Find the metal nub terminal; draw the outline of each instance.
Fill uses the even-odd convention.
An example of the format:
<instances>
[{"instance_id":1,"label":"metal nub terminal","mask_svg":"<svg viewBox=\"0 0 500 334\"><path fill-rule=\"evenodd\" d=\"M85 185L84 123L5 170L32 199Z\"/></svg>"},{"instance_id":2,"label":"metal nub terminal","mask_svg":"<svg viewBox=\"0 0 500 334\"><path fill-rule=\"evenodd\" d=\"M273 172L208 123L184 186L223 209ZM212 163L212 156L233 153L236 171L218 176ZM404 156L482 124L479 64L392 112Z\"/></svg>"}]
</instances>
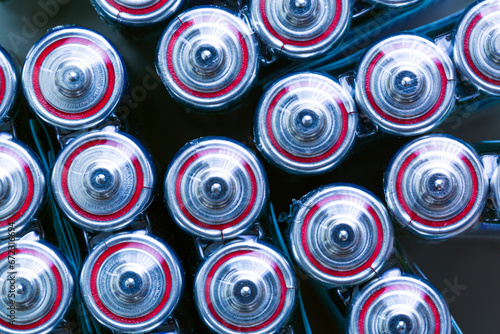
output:
<instances>
[{"instance_id":1,"label":"metal nub terminal","mask_svg":"<svg viewBox=\"0 0 500 334\"><path fill-rule=\"evenodd\" d=\"M276 333L286 324L294 307L297 296L297 282L292 268L284 256L263 243L251 241L236 241L225 245L213 253L201 267L195 279L194 296L197 308L201 317L210 329L217 333L235 334L243 332L253 334Z\"/></svg>"},{"instance_id":2,"label":"metal nub terminal","mask_svg":"<svg viewBox=\"0 0 500 334\"><path fill-rule=\"evenodd\" d=\"M39 210L45 197L46 187L45 175L38 158L30 148L18 141L9 137L4 136L0 136L0 239L6 239L9 234L9 228L14 228L17 235L27 227Z\"/></svg>"},{"instance_id":3,"label":"metal nub terminal","mask_svg":"<svg viewBox=\"0 0 500 334\"><path fill-rule=\"evenodd\" d=\"M353 301L347 325L347 334L369 334L373 333L404 334L422 333L445 334L451 333L451 316L447 305L441 294L433 287L423 280L408 276L397 276L377 279L365 287Z\"/></svg>"},{"instance_id":4,"label":"metal nub terminal","mask_svg":"<svg viewBox=\"0 0 500 334\"><path fill-rule=\"evenodd\" d=\"M61 209L72 222L84 229L91 231L112 231L120 229L127 225L143 211L151 202L155 185L155 178L154 167L149 154L134 138L125 134L108 131L93 131L78 137L62 150L57 159L52 174L52 186L56 202Z\"/></svg>"},{"instance_id":5,"label":"metal nub terminal","mask_svg":"<svg viewBox=\"0 0 500 334\"><path fill-rule=\"evenodd\" d=\"M392 134L407 136L418 135L437 127L453 109L455 105L455 69L452 61L438 46L426 38L411 34L398 34L383 39L370 48L364 55L358 65L356 83L356 99L361 109L371 120L385 131Z\"/></svg>"},{"instance_id":6,"label":"metal nub terminal","mask_svg":"<svg viewBox=\"0 0 500 334\"><path fill-rule=\"evenodd\" d=\"M303 72L287 76L274 83L262 97L256 112L254 128L257 147L270 162L290 173L301 174L319 174L327 172L336 167L349 152L354 143L358 119L354 102L350 94L331 78L323 74L308 72Z\"/></svg>"},{"instance_id":7,"label":"metal nub terminal","mask_svg":"<svg viewBox=\"0 0 500 334\"><path fill-rule=\"evenodd\" d=\"M488 181L478 154L467 144L451 136L437 135L431 135L413 141L406 145L393 157L385 176L385 194L389 210L399 225L424 238L433 239L443 239L457 235L479 224L478 218L486 203L488 191Z\"/></svg>"},{"instance_id":8,"label":"metal nub terminal","mask_svg":"<svg viewBox=\"0 0 500 334\"><path fill-rule=\"evenodd\" d=\"M454 56L457 67L461 73L473 84L486 93L496 96L500 96L500 4L494 0L489 0L476 3L468 9L460 20L457 27L455 35Z\"/></svg>"},{"instance_id":9,"label":"metal nub terminal","mask_svg":"<svg viewBox=\"0 0 500 334\"><path fill-rule=\"evenodd\" d=\"M24 240L20 240L15 242L15 264L12 264L12 255L10 246L7 242L0 246L0 288L2 292L0 300L0 332L7 334L26 334L49 333L59 324L70 307L74 292L74 282L73 275L63 255L53 247L41 242Z\"/></svg>"},{"instance_id":10,"label":"metal nub terminal","mask_svg":"<svg viewBox=\"0 0 500 334\"><path fill-rule=\"evenodd\" d=\"M84 263L80 277L80 287L84 303L90 312L100 323L114 331L128 333L146 333L161 325L177 306L183 290L183 272L178 258L169 246L159 239L146 235L130 233L124 233L109 237L97 245L90 253Z\"/></svg>"},{"instance_id":11,"label":"metal nub terminal","mask_svg":"<svg viewBox=\"0 0 500 334\"><path fill-rule=\"evenodd\" d=\"M416 6L423 2L425 0L368 0L371 2L379 6L391 9L405 9L409 7Z\"/></svg>"},{"instance_id":12,"label":"metal nub terminal","mask_svg":"<svg viewBox=\"0 0 500 334\"><path fill-rule=\"evenodd\" d=\"M258 67L258 45L255 37L243 20L227 10L215 7L198 7L184 12L171 22L162 35L157 50L156 66L159 75L167 89L174 98L186 105L193 108L208 111L217 111L235 102L245 94L251 87L256 76Z\"/></svg>"},{"instance_id":13,"label":"metal nub terminal","mask_svg":"<svg viewBox=\"0 0 500 334\"><path fill-rule=\"evenodd\" d=\"M208 239L217 240L232 238L246 231L254 224L264 211L269 195L266 172L254 154L246 147L239 143L227 138L217 137L205 137L190 142L180 150L170 164L166 174L164 187L166 204L172 217L185 231L197 236Z\"/></svg>"},{"instance_id":14,"label":"metal nub terminal","mask_svg":"<svg viewBox=\"0 0 500 334\"><path fill-rule=\"evenodd\" d=\"M29 104L34 113L50 125L67 130L77 130L92 127L106 120L120 102L126 85L126 77L125 68L121 57L116 48L103 36L91 30L79 27L65 26L52 29L37 42L28 53L23 69L22 80L24 93Z\"/></svg>"},{"instance_id":15,"label":"metal nub terminal","mask_svg":"<svg viewBox=\"0 0 500 334\"><path fill-rule=\"evenodd\" d=\"M373 195L362 188L347 184L332 184L317 189L309 193L298 201L296 210L291 218L290 241L294 258L301 268L312 277L326 285L340 287L357 285L367 281L376 275L393 252L393 229L389 215L382 202Z\"/></svg>"},{"instance_id":16,"label":"metal nub terminal","mask_svg":"<svg viewBox=\"0 0 500 334\"><path fill-rule=\"evenodd\" d=\"M347 32L351 20L352 10L351 0L251 0L250 7L251 21L260 39L271 48L287 57L303 59L318 56L324 53L340 42Z\"/></svg>"},{"instance_id":17,"label":"metal nub terminal","mask_svg":"<svg viewBox=\"0 0 500 334\"><path fill-rule=\"evenodd\" d=\"M11 113L17 100L18 95L19 91L18 73L17 66L14 62L11 56L0 46L0 121L4 121L7 116Z\"/></svg>"},{"instance_id":18,"label":"metal nub terminal","mask_svg":"<svg viewBox=\"0 0 500 334\"><path fill-rule=\"evenodd\" d=\"M165 21L179 8L184 0L91 0L93 5L103 20L117 25L135 28L155 25Z\"/></svg>"}]
</instances>

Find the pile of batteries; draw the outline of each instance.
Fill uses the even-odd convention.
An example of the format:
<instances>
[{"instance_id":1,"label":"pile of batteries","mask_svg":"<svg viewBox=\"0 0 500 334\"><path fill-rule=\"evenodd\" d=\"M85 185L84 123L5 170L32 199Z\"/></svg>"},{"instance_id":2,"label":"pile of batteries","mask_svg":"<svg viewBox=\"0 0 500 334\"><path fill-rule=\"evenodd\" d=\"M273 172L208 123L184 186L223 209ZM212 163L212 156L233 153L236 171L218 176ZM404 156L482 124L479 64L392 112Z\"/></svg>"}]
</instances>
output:
<instances>
[{"instance_id":1,"label":"pile of batteries","mask_svg":"<svg viewBox=\"0 0 500 334\"><path fill-rule=\"evenodd\" d=\"M433 334L461 333L444 299L406 255L394 234L410 232L423 239L448 239L480 225L496 224L500 205L500 168L495 150L475 147L451 136L431 134L451 113L472 103L480 107L500 97L500 0L478 1L454 15L411 32L391 34L356 52L342 53L375 18L389 13L393 19L377 25L388 25L434 5L432 0L242 0L199 6L188 0L91 0L100 18L125 34L158 33L155 63L158 75L175 102L213 119L245 102L250 90L263 89L254 117L254 142L246 146L230 138L215 136L194 138L177 152L163 175L158 175L152 155L128 132L127 117L118 111L128 88L127 69L119 51L108 39L93 30L73 25L53 27L31 47L21 71L6 51L0 48L0 333L17 333L252 333L311 334L308 314L317 310L304 306L299 284L304 276L311 280L324 307L346 333ZM390 162L384 177L385 203L366 188L348 183L333 183L311 190L298 200L290 201L290 212L277 218L270 200L276 196L270 192L266 169L279 169L283 178L301 178L333 172L354 149L355 142L378 140L381 135L409 139ZM156 196L157 178L163 179L163 209L167 208L170 218L146 211ZM15 115L22 94L32 113L25 130L19 128ZM172 244L156 235L152 219L170 225ZM33 149L19 141L17 133L30 131ZM199 315L205 327L199 329L189 321ZM272 75L261 75L262 68L277 68ZM54 240L56 247L43 240Z\"/></svg>"}]
</instances>

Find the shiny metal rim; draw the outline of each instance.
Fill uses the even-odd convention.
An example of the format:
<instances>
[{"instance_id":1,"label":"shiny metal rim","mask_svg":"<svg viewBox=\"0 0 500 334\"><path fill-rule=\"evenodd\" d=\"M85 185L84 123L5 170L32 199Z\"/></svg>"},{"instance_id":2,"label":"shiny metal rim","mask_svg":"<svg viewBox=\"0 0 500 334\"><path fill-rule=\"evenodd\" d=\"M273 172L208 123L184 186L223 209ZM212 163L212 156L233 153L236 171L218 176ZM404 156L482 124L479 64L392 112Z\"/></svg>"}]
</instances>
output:
<instances>
[{"instance_id":1,"label":"shiny metal rim","mask_svg":"<svg viewBox=\"0 0 500 334\"><path fill-rule=\"evenodd\" d=\"M363 283L376 275L393 252L393 230L389 215L382 202L364 189L359 187L347 184L334 184L321 187L309 193L299 200L296 210L292 217L292 223L290 231L291 246L294 258L303 270L321 283L331 286L349 286Z\"/></svg>"},{"instance_id":2,"label":"shiny metal rim","mask_svg":"<svg viewBox=\"0 0 500 334\"><path fill-rule=\"evenodd\" d=\"M257 109L255 119L255 138L258 148L269 161L288 172L299 174L317 174L324 173L336 167L349 152L355 141L358 118L355 105L351 96L335 81L326 75L310 72L303 72L284 77L272 85L264 94Z\"/></svg>"},{"instance_id":3,"label":"shiny metal rim","mask_svg":"<svg viewBox=\"0 0 500 334\"><path fill-rule=\"evenodd\" d=\"M163 323L176 307L182 294L183 286L183 272L178 258L169 246L159 239L149 236L130 233L123 233L106 238L92 250L84 263L80 278L80 286L84 302L91 313L101 324L115 331L130 333L142 333L150 331ZM109 307L109 300L119 300L119 290L108 297L104 296L105 292L103 287L110 285L108 281L114 279L114 273L104 272L106 268L120 270L128 265L135 269L135 278L142 277L144 282L148 276L151 288L147 289L144 284L141 289L146 290L147 296L143 298L142 303L134 299L130 299L119 307L113 308ZM162 297L154 296L156 289L162 289ZM146 306L152 300L156 301L150 310ZM158 275L149 278L148 269ZM126 315L119 313L120 308L131 314ZM134 305L142 305L137 310ZM113 261L118 265L112 266ZM122 276L130 273L126 271Z\"/></svg>"},{"instance_id":4,"label":"shiny metal rim","mask_svg":"<svg viewBox=\"0 0 500 334\"><path fill-rule=\"evenodd\" d=\"M250 6L251 22L260 38L272 49L291 58L308 58L317 56L327 51L340 42L348 30L351 18L351 0L280 0L276 1L262 0L252 0Z\"/></svg>"},{"instance_id":5,"label":"shiny metal rim","mask_svg":"<svg viewBox=\"0 0 500 334\"><path fill-rule=\"evenodd\" d=\"M55 199L59 207L72 222L84 229L92 231L112 231L120 229L127 225L149 205L153 198L156 178L150 155L134 138L123 133L117 133L109 131L93 131L78 137L62 150L55 163L52 175L52 186ZM99 197L93 197L87 192L76 198L74 192L94 188L70 186L70 179L76 180L75 175L83 183L91 173L71 173L76 168L90 168L98 165L103 164L102 170L107 171L111 174L124 175L128 178L116 178L114 183L113 192L104 200ZM115 161L107 159L101 155L107 152L112 152L119 158ZM120 171L121 166L127 166L126 174ZM128 197L124 199L120 193L125 191ZM81 207L84 202L86 207ZM77 166L74 161L78 161ZM115 205L120 202L120 206Z\"/></svg>"},{"instance_id":6,"label":"shiny metal rim","mask_svg":"<svg viewBox=\"0 0 500 334\"><path fill-rule=\"evenodd\" d=\"M394 157L389 166L385 176L385 194L389 210L399 225L422 237L435 239L452 237L465 231L478 224L478 218L486 202L488 190L487 179L479 157L475 151L467 144L451 136L439 135L430 135L413 141L402 148Z\"/></svg>"},{"instance_id":7,"label":"shiny metal rim","mask_svg":"<svg viewBox=\"0 0 500 334\"><path fill-rule=\"evenodd\" d=\"M228 239L236 236L248 230L264 212L269 195L266 172L256 156L248 148L237 142L224 137L205 137L189 142L179 151L170 164L166 174L164 186L166 204L170 214L176 223L188 233L208 239Z\"/></svg>"},{"instance_id":8,"label":"shiny metal rim","mask_svg":"<svg viewBox=\"0 0 500 334\"><path fill-rule=\"evenodd\" d=\"M378 279L363 288L362 292L353 302L348 321L348 333L358 334L371 333L409 333L422 334L426 333L441 334L451 334L451 319L448 307L442 296L432 287L427 283L419 279L408 276L400 276L398 277L389 277Z\"/></svg>"},{"instance_id":9,"label":"shiny metal rim","mask_svg":"<svg viewBox=\"0 0 500 334\"><path fill-rule=\"evenodd\" d=\"M415 6L423 2L425 0L368 0L373 3L387 8L394 9L401 9L413 6Z\"/></svg>"},{"instance_id":10,"label":"shiny metal rim","mask_svg":"<svg viewBox=\"0 0 500 334\"><path fill-rule=\"evenodd\" d=\"M212 254L201 267L196 277L194 291L196 304L200 315L210 329L217 333L239 333L243 331L247 333L258 334L277 332L287 322L295 303L297 290L297 283L292 268L285 258L267 245L251 241L237 241L225 245ZM279 286L278 292L280 296L278 306L267 308L265 313L256 314L251 323L243 324L239 322L245 320L244 315L253 315L252 311L265 304L276 304L274 298L266 298L266 295L261 293L264 289L277 288L270 282L274 282L278 278ZM233 291L234 296L228 296L225 303L214 303L214 292L228 286L225 280L237 279L236 285L230 285L239 289ZM243 318L231 319L238 307L246 306ZM237 301L239 293L244 298L251 295L252 300ZM238 268L241 264L256 265L251 268ZM262 282L262 277L269 278L267 282ZM237 304L230 304L231 299ZM265 271L270 275L264 275ZM224 310L226 306L231 308Z\"/></svg>"},{"instance_id":11,"label":"shiny metal rim","mask_svg":"<svg viewBox=\"0 0 500 334\"><path fill-rule=\"evenodd\" d=\"M2 333L13 334L23 334L48 333L59 324L70 307L74 292L74 284L73 275L63 255L53 247L45 243L21 240L16 242L16 250L14 270L8 262L8 244L4 243L0 248L0 265L1 269L0 282L2 286L2 310L0 316L0 329ZM10 289L9 274L12 270L16 272L16 309L14 326L8 323L6 316L7 308L9 306L7 296Z\"/></svg>"},{"instance_id":12,"label":"shiny metal rim","mask_svg":"<svg viewBox=\"0 0 500 334\"><path fill-rule=\"evenodd\" d=\"M0 46L0 120L4 119L7 115L8 117L11 112L17 100L18 93L19 89L18 85L19 83L17 66L14 62L11 56Z\"/></svg>"},{"instance_id":13,"label":"shiny metal rim","mask_svg":"<svg viewBox=\"0 0 500 334\"><path fill-rule=\"evenodd\" d=\"M63 26L52 29L37 42L28 53L23 70L22 79L24 92L31 109L44 121L55 127L72 130L92 127L106 119L118 105L122 97L126 84L126 76L125 69L121 56L114 46L103 36L91 30L79 27ZM56 84L56 71L42 70L44 66L53 66L78 68L70 74L74 75L67 80L58 78L66 84ZM79 83L78 78L83 78L82 87L71 87L78 90L80 102L74 96L72 92L63 89L70 81ZM41 75L54 80L51 84L40 84ZM68 56L72 48L76 51L74 59ZM89 59L96 66L90 68ZM46 95L53 91L53 95Z\"/></svg>"}]
</instances>

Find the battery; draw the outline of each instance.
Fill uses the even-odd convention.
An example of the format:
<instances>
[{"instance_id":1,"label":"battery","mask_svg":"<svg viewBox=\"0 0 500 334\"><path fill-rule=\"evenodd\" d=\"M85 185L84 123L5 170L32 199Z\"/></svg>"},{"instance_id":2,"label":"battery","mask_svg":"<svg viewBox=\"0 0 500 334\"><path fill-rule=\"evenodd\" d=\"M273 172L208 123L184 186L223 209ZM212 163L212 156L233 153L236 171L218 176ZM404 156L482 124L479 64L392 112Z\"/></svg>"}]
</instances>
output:
<instances>
[{"instance_id":1,"label":"battery","mask_svg":"<svg viewBox=\"0 0 500 334\"><path fill-rule=\"evenodd\" d=\"M297 282L292 268L284 256L266 244L252 240L244 241L239 240L228 243L211 254L201 267L196 276L194 290L196 305L201 317L209 328L216 333L236 334L241 332L254 334L277 333L287 322L296 303L297 295Z\"/></svg>"},{"instance_id":2,"label":"battery","mask_svg":"<svg viewBox=\"0 0 500 334\"><path fill-rule=\"evenodd\" d=\"M410 7L416 6L420 4L425 0L369 0L370 2L382 7L384 7L390 9L406 9Z\"/></svg>"},{"instance_id":3,"label":"battery","mask_svg":"<svg viewBox=\"0 0 500 334\"><path fill-rule=\"evenodd\" d=\"M37 156L30 148L19 141L6 134L2 133L0 136L0 239L5 239L14 234L19 235L29 224L38 212L42 205L46 192L46 186L45 173Z\"/></svg>"},{"instance_id":4,"label":"battery","mask_svg":"<svg viewBox=\"0 0 500 334\"><path fill-rule=\"evenodd\" d=\"M3 122L9 116L15 105L18 99L19 91L19 86L18 69L16 64L10 54L0 46L0 122Z\"/></svg>"},{"instance_id":5,"label":"battery","mask_svg":"<svg viewBox=\"0 0 500 334\"><path fill-rule=\"evenodd\" d=\"M204 137L190 142L181 149L170 163L166 174L164 186L165 200L170 214L174 221L184 230L189 233L206 239L217 240L232 238L248 230L264 212L269 196L267 178L264 168L254 154L245 146L231 139L222 137Z\"/></svg>"},{"instance_id":6,"label":"battery","mask_svg":"<svg viewBox=\"0 0 500 334\"><path fill-rule=\"evenodd\" d=\"M87 132L77 137L61 151L55 162L52 175L52 187L55 200L61 210L73 223L88 231L116 231L131 223L137 216L145 210L153 199L156 177L151 157L144 147L135 139L127 134L106 130Z\"/></svg>"},{"instance_id":7,"label":"battery","mask_svg":"<svg viewBox=\"0 0 500 334\"><path fill-rule=\"evenodd\" d=\"M430 135L412 141L399 150L393 158L385 175L385 195L389 210L397 223L402 227L424 238L433 239L442 239L452 237L476 226L479 222L479 215L485 206L488 195L488 180L479 156L470 146L458 139L445 135Z\"/></svg>"},{"instance_id":8,"label":"battery","mask_svg":"<svg viewBox=\"0 0 500 334\"><path fill-rule=\"evenodd\" d=\"M352 15L352 1L348 0L250 0L250 14L251 22L260 39L272 50L289 58L298 59L304 59L318 56L326 52L342 41L348 30Z\"/></svg>"},{"instance_id":9,"label":"battery","mask_svg":"<svg viewBox=\"0 0 500 334\"><path fill-rule=\"evenodd\" d=\"M385 38L374 45L367 50L358 64L356 82L356 99L361 111L383 130L392 134L404 136L412 136L424 133L439 125L454 108L456 99L455 92L456 82L454 65L449 56L430 40L418 35L405 33L393 35Z\"/></svg>"},{"instance_id":10,"label":"battery","mask_svg":"<svg viewBox=\"0 0 500 334\"><path fill-rule=\"evenodd\" d=\"M354 299L347 324L347 333L352 334L385 333L389 334L410 333L422 333L445 334L451 333L451 316L447 305L440 293L426 282L411 276L390 276L374 280L362 289L361 293Z\"/></svg>"},{"instance_id":11,"label":"battery","mask_svg":"<svg viewBox=\"0 0 500 334\"><path fill-rule=\"evenodd\" d=\"M63 255L51 245L40 242L28 240L17 240L13 243L1 243L0 248L0 283L2 287L2 297L0 301L0 332L7 334L24 334L49 333L60 323L70 307L74 292L74 282L73 275Z\"/></svg>"},{"instance_id":12,"label":"battery","mask_svg":"<svg viewBox=\"0 0 500 334\"><path fill-rule=\"evenodd\" d=\"M319 174L328 172L337 166L349 152L355 142L358 117L354 101L349 92L331 77L320 73L310 72L300 72L283 77L276 82L265 92L260 101L256 112L254 125L255 139L258 148L268 161L288 172L296 174Z\"/></svg>"},{"instance_id":13,"label":"battery","mask_svg":"<svg viewBox=\"0 0 500 334\"><path fill-rule=\"evenodd\" d=\"M159 24L167 20L180 6L183 2L183 0L102 0L91 0L91 3L104 21L120 26L135 28L145 27Z\"/></svg>"},{"instance_id":14,"label":"battery","mask_svg":"<svg viewBox=\"0 0 500 334\"><path fill-rule=\"evenodd\" d=\"M379 273L382 267L393 253L393 230L389 214L381 201L365 189L354 185L338 183L324 186L312 191L300 199L296 204L291 218L290 237L290 244L295 261L308 275L325 285L339 287L352 286L364 283Z\"/></svg>"},{"instance_id":15,"label":"battery","mask_svg":"<svg viewBox=\"0 0 500 334\"><path fill-rule=\"evenodd\" d=\"M497 1L490 0L478 2L465 11L457 26L454 38L454 56L456 60L457 67L461 74L481 90L489 94L496 96L500 96L500 5Z\"/></svg>"},{"instance_id":16,"label":"battery","mask_svg":"<svg viewBox=\"0 0 500 334\"><path fill-rule=\"evenodd\" d=\"M251 87L257 74L259 57L257 40L251 30L242 19L230 11L214 6L201 6L185 11L168 25L160 39L157 50L156 65L157 71L165 86L174 99L196 110L210 112L219 111L238 101Z\"/></svg>"},{"instance_id":17,"label":"battery","mask_svg":"<svg viewBox=\"0 0 500 334\"><path fill-rule=\"evenodd\" d=\"M179 260L176 255L169 246L159 239L144 234L132 233L123 233L108 237L91 250L83 266L80 277L80 288L85 305L92 315L103 325L114 331L128 333L146 333L161 325L171 314L179 302L182 293L184 276Z\"/></svg>"},{"instance_id":18,"label":"battery","mask_svg":"<svg viewBox=\"0 0 500 334\"><path fill-rule=\"evenodd\" d=\"M125 67L118 50L103 36L91 30L75 26L61 26L49 30L31 49L28 54L23 68L22 79L23 88L26 99L33 112L42 120L55 127L68 130L76 130L90 128L102 122L109 117L121 100L127 83Z\"/></svg>"}]
</instances>

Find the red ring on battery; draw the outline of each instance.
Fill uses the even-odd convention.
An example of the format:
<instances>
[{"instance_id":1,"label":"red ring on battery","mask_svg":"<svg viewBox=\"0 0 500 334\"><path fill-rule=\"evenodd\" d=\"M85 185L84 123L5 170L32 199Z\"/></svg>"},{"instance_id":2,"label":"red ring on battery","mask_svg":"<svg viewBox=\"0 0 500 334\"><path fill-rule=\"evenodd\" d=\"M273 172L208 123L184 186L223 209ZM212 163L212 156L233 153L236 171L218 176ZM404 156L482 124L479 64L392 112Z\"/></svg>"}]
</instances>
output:
<instances>
[{"instance_id":1,"label":"red ring on battery","mask_svg":"<svg viewBox=\"0 0 500 334\"><path fill-rule=\"evenodd\" d=\"M172 60L173 50L176 41L186 29L196 24L203 22L210 22L211 17L202 17L185 22L175 31L171 38L167 48L166 59L167 57L167 67L169 72L177 86L178 86L186 92L194 96L202 98L215 98L229 93L241 82L245 75L248 67L249 57L249 52L247 44L244 37L236 27L226 20L217 22L219 25L225 23L226 27L230 30L237 36L241 46L242 54L242 63L240 71L235 79L227 86L219 91L211 92L202 92L191 89L180 80L175 71Z\"/></svg>"},{"instance_id":2,"label":"red ring on battery","mask_svg":"<svg viewBox=\"0 0 500 334\"><path fill-rule=\"evenodd\" d=\"M91 117L103 109L105 105L109 102L113 92L115 84L115 72L112 61L110 59L105 50L92 41L79 37L68 37L56 41L44 48L35 63L32 76L33 82L33 88L35 95L42 106L50 113L59 118L70 120L79 120ZM87 46L98 52L101 56L103 61L105 62L108 74L108 84L104 96L96 105L85 111L74 113L63 111L53 107L45 98L41 92L39 79L40 69L41 66L46 57L55 49L63 45L72 44L82 44Z\"/></svg>"},{"instance_id":3,"label":"red ring on battery","mask_svg":"<svg viewBox=\"0 0 500 334\"><path fill-rule=\"evenodd\" d=\"M387 292L400 291L409 291L415 294L415 287L407 284L399 284L381 288L372 294L367 300L361 308L358 325L358 330L360 334L365 334L364 326L366 315L371 304L378 298L382 295ZM441 330L441 318L438 310L436 305L430 297L422 291L422 295L421 296L429 306L431 309L434 317L435 323L435 327L434 334L439 334Z\"/></svg>"},{"instance_id":4,"label":"red ring on battery","mask_svg":"<svg viewBox=\"0 0 500 334\"><path fill-rule=\"evenodd\" d=\"M180 169L176 179L175 186L176 201L181 211L189 220L191 222L202 228L213 230L223 231L223 230L234 226L241 222L251 211L256 201L257 189L257 183L255 175L252 169L246 161L240 157L240 162L247 172L251 182L251 195L250 200L245 209L237 218L230 222L223 224L213 225L202 222L194 217L186 208L183 203L183 200L181 194L181 184L184 174L189 166L197 159L205 155L215 153L227 155L234 155L235 151L230 151L223 149L207 149L203 151L197 152L187 159Z\"/></svg>"},{"instance_id":5,"label":"red ring on battery","mask_svg":"<svg viewBox=\"0 0 500 334\"><path fill-rule=\"evenodd\" d=\"M144 178L142 169L140 163L135 155L126 147L122 144L108 139L98 139L83 144L73 150L64 164L61 176L62 181L61 184L63 194L71 208L77 212L80 215L88 219L103 222L118 219L134 208L141 195L144 185ZM96 215L88 212L81 208L73 199L69 191L68 182L68 171L76 156L86 149L99 145L108 145L122 150L122 152L129 154L129 158L133 165L137 176L136 188L132 198L128 204L118 211L114 213L106 215Z\"/></svg>"},{"instance_id":6,"label":"red ring on battery","mask_svg":"<svg viewBox=\"0 0 500 334\"><path fill-rule=\"evenodd\" d=\"M5 94L6 86L5 88L6 84L4 69L0 66L0 105L2 104Z\"/></svg>"},{"instance_id":7,"label":"red ring on battery","mask_svg":"<svg viewBox=\"0 0 500 334\"><path fill-rule=\"evenodd\" d=\"M301 241L304 252L309 261L318 269L325 273L333 276L346 277L355 275L365 270L370 268L379 255L381 250L384 238L383 229L380 219L373 208L368 203L364 202L364 207L370 214L376 223L377 229L377 243L374 251L370 258L355 269L344 271L334 270L326 267L319 262L313 255L309 248L306 235L308 226L312 217L316 212L320 208L327 203L339 200L345 200L358 202L363 199L358 197L341 195L335 195L323 199L317 203L307 212L301 230Z\"/></svg>"},{"instance_id":8,"label":"red ring on battery","mask_svg":"<svg viewBox=\"0 0 500 334\"><path fill-rule=\"evenodd\" d=\"M170 270L165 258L160 255L154 248L139 242L123 242L109 247L100 255L91 271L90 281L91 295L98 308L109 318L120 323L133 324L135 325L149 320L158 314L165 306L169 299L172 288L172 278ZM107 308L101 300L97 288L97 277L100 267L108 257L114 253L125 248L138 249L146 251L149 254L155 257L160 263L165 275L166 281L166 288L161 301L155 309L146 315L134 318L127 318L116 315Z\"/></svg>"},{"instance_id":9,"label":"red ring on battery","mask_svg":"<svg viewBox=\"0 0 500 334\"><path fill-rule=\"evenodd\" d=\"M402 193L402 182L404 174L409 164L422 153L422 149L412 153L411 155L406 158L398 172L396 183L396 190L398 201L403 209L410 217L410 223L414 221L430 227L443 227L453 225L465 217L473 207L478 195L478 177L472 164L468 158L460 154L459 157L465 164L469 170L472 180L473 187L471 197L465 208L460 213L449 220L439 221L430 221L420 216L410 209ZM426 152L430 149L437 149L433 147L425 148Z\"/></svg>"},{"instance_id":10,"label":"red ring on battery","mask_svg":"<svg viewBox=\"0 0 500 334\"><path fill-rule=\"evenodd\" d=\"M482 80L494 85L500 86L500 80L496 80L491 78L487 76L477 68L472 59L470 52L470 42L471 42L470 38L472 31L476 25L483 17L483 15L489 14L491 12L500 10L499 6L494 5L486 9L479 13L474 17L466 31L464 39L464 54L467 62L472 71Z\"/></svg>"},{"instance_id":11,"label":"red ring on battery","mask_svg":"<svg viewBox=\"0 0 500 334\"><path fill-rule=\"evenodd\" d=\"M277 141L274 135L274 132L272 128L272 118L273 112L280 99L291 90L306 85L305 83L297 83L283 89L275 96L270 105L266 117L266 128L269 139L274 148L283 156L290 160L301 163L315 163L326 159L333 155L343 143L347 134L348 126L348 114L344 104L340 99L336 98L336 101L341 111L342 121L342 129L339 137L331 148L326 152L317 156L311 157L300 157L292 154L284 149Z\"/></svg>"},{"instance_id":12,"label":"red ring on battery","mask_svg":"<svg viewBox=\"0 0 500 334\"><path fill-rule=\"evenodd\" d=\"M143 8L137 9L131 8L118 4L116 1L112 0L106 0L110 5L116 9L121 13L123 13L135 15L143 15L151 13L160 9L170 0L161 0L154 4L150 6Z\"/></svg>"},{"instance_id":13,"label":"red ring on battery","mask_svg":"<svg viewBox=\"0 0 500 334\"><path fill-rule=\"evenodd\" d=\"M27 185L27 195L21 207L15 214L8 218L0 222L0 227L4 227L19 220L26 212L29 208L32 202L34 195L34 180L33 175L30 168L24 159L20 157L17 153L5 147L0 147L0 152L5 153L10 156L14 158L21 166L23 170L26 177Z\"/></svg>"},{"instance_id":14,"label":"red ring on battery","mask_svg":"<svg viewBox=\"0 0 500 334\"><path fill-rule=\"evenodd\" d=\"M263 22L266 28L272 35L283 43L282 49L286 44L301 47L311 46L321 42L325 39L330 36L337 26L342 12L342 0L336 0L336 12L334 18L332 22L325 32L318 36L310 40L304 41L298 41L289 39L282 36L272 27L267 16L265 6L266 0L260 0L260 10Z\"/></svg>"},{"instance_id":15,"label":"red ring on battery","mask_svg":"<svg viewBox=\"0 0 500 334\"><path fill-rule=\"evenodd\" d=\"M369 103L379 116L392 123L407 125L416 124L424 121L431 117L441 106L445 98L448 80L443 65L439 59L433 57L433 60L439 70L441 78L441 91L438 100L431 109L424 114L416 118L410 119L404 119L396 118L385 113L376 102L372 94L371 86L370 82L372 73L379 60L386 55L386 52L399 48L402 45L392 45L385 50L378 53L371 62L366 73L365 84L365 93L369 102Z\"/></svg>"},{"instance_id":16,"label":"red ring on battery","mask_svg":"<svg viewBox=\"0 0 500 334\"><path fill-rule=\"evenodd\" d=\"M267 256L261 252L253 250L240 250L227 254L217 261L208 273L204 291L205 291L205 300L212 315L220 324L234 331L245 332L258 331L268 326L277 319L283 309L286 300L287 288L283 273L275 262ZM218 268L225 262L235 257L244 255L248 255L264 259L272 266L280 282L281 292L280 301L276 310L267 320L260 324L250 327L241 327L233 325L225 321L216 311L211 302L210 290L211 282Z\"/></svg>"},{"instance_id":17,"label":"red ring on battery","mask_svg":"<svg viewBox=\"0 0 500 334\"><path fill-rule=\"evenodd\" d=\"M41 326L50 320L50 319L58 309L60 306L62 298L64 288L62 282L61 275L56 265L47 257L43 254L37 251L32 249L22 248L16 248L16 254L29 254L33 256L38 260L42 260L48 265L54 276L56 284L56 295L53 306L47 314L40 319L30 324L24 325L13 325L7 322L0 318L0 325L10 329L24 330L28 330L36 328ZM0 254L0 260L5 259L8 255L9 251Z\"/></svg>"}]
</instances>

